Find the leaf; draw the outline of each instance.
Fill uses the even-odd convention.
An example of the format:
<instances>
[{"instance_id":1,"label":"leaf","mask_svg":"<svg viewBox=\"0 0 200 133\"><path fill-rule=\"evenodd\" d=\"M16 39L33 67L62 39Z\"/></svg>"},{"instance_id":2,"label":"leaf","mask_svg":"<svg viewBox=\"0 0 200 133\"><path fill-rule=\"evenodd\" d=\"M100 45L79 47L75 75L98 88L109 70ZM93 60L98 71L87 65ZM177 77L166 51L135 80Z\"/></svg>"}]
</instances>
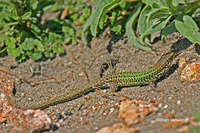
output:
<instances>
[{"instance_id":1,"label":"leaf","mask_svg":"<svg viewBox=\"0 0 200 133\"><path fill-rule=\"evenodd\" d=\"M35 60L37 60L41 58L42 56L42 52L41 52L37 50L34 49L30 51L27 51L27 53L29 56L31 58Z\"/></svg>"},{"instance_id":2,"label":"leaf","mask_svg":"<svg viewBox=\"0 0 200 133\"><path fill-rule=\"evenodd\" d=\"M200 34L199 29L197 25L193 19L183 11L175 20L175 25L176 27L179 32L193 43L200 43Z\"/></svg>"},{"instance_id":3,"label":"leaf","mask_svg":"<svg viewBox=\"0 0 200 133\"><path fill-rule=\"evenodd\" d=\"M0 34L0 43L8 39L9 37L3 34Z\"/></svg>"},{"instance_id":4,"label":"leaf","mask_svg":"<svg viewBox=\"0 0 200 133\"><path fill-rule=\"evenodd\" d=\"M64 49L62 45L58 44L57 44L53 46L53 50L58 53L64 53Z\"/></svg>"},{"instance_id":5,"label":"leaf","mask_svg":"<svg viewBox=\"0 0 200 133\"><path fill-rule=\"evenodd\" d=\"M21 48L24 50L32 50L33 48L33 39L29 38L26 38L24 42L20 45L20 49Z\"/></svg>"},{"instance_id":6,"label":"leaf","mask_svg":"<svg viewBox=\"0 0 200 133\"><path fill-rule=\"evenodd\" d=\"M22 20L26 20L29 19L32 13L30 12L26 12L25 14L21 16Z\"/></svg>"},{"instance_id":7,"label":"leaf","mask_svg":"<svg viewBox=\"0 0 200 133\"><path fill-rule=\"evenodd\" d=\"M146 33L145 32L153 23L152 19L151 21L147 21L148 19L148 13L150 12L151 8L150 6L146 5L143 9L141 13L140 14L138 22L138 26L140 34Z\"/></svg>"},{"instance_id":8,"label":"leaf","mask_svg":"<svg viewBox=\"0 0 200 133\"><path fill-rule=\"evenodd\" d=\"M5 41L6 45L10 46L8 45L14 45L15 46L15 39L12 37L11 37ZM14 48L15 48L16 47L14 47Z\"/></svg>"},{"instance_id":9,"label":"leaf","mask_svg":"<svg viewBox=\"0 0 200 133\"><path fill-rule=\"evenodd\" d=\"M16 57L16 61L17 59L20 63L21 62L26 59L26 55L22 54L20 54L20 55Z\"/></svg>"},{"instance_id":10,"label":"leaf","mask_svg":"<svg viewBox=\"0 0 200 133\"><path fill-rule=\"evenodd\" d=\"M131 5L131 3L130 2L122 1L121 1L119 5L120 5L120 7L124 9L128 9Z\"/></svg>"},{"instance_id":11,"label":"leaf","mask_svg":"<svg viewBox=\"0 0 200 133\"><path fill-rule=\"evenodd\" d=\"M38 18L32 17L29 19L34 23L36 23L37 19Z\"/></svg>"},{"instance_id":12,"label":"leaf","mask_svg":"<svg viewBox=\"0 0 200 133\"><path fill-rule=\"evenodd\" d=\"M141 1L147 5L151 6L154 2L154 0L143 0Z\"/></svg>"},{"instance_id":13,"label":"leaf","mask_svg":"<svg viewBox=\"0 0 200 133\"><path fill-rule=\"evenodd\" d=\"M193 13L192 17L199 16L200 16L200 8L199 8Z\"/></svg>"},{"instance_id":14,"label":"leaf","mask_svg":"<svg viewBox=\"0 0 200 133\"><path fill-rule=\"evenodd\" d=\"M153 1L143 1L147 3L147 4L143 10L142 11L139 17L138 26L140 34L145 34L148 29L152 26L155 20L156 19L160 19L164 18L162 19L168 18L171 14L171 12L169 12L166 1L164 0L157 0Z\"/></svg>"},{"instance_id":15,"label":"leaf","mask_svg":"<svg viewBox=\"0 0 200 133\"><path fill-rule=\"evenodd\" d=\"M104 16L106 12L110 10L112 6L113 9L115 7L112 5L118 6L116 5L120 3L120 0L101 0L96 9L93 17L91 21L92 21L90 28L91 32L93 36L96 36L97 32L97 27L99 23L100 19L101 21L102 16Z\"/></svg>"},{"instance_id":16,"label":"leaf","mask_svg":"<svg viewBox=\"0 0 200 133\"><path fill-rule=\"evenodd\" d=\"M171 14L167 8L160 8L155 10L150 14L149 19L152 20L157 18L161 19L162 18L167 18L170 14L171 16Z\"/></svg>"},{"instance_id":17,"label":"leaf","mask_svg":"<svg viewBox=\"0 0 200 133\"><path fill-rule=\"evenodd\" d=\"M137 36L136 38L135 30L134 32L133 27L136 21L138 15L139 15L142 5L142 3L138 3L137 5L130 15L126 24L126 30L128 37L128 39L133 46L140 49L147 51L151 51L151 48L147 46L146 46L138 41Z\"/></svg>"},{"instance_id":18,"label":"leaf","mask_svg":"<svg viewBox=\"0 0 200 133\"><path fill-rule=\"evenodd\" d=\"M62 42L63 37L62 36L55 33L50 33L49 36L49 41L52 43L58 42Z\"/></svg>"},{"instance_id":19,"label":"leaf","mask_svg":"<svg viewBox=\"0 0 200 133\"><path fill-rule=\"evenodd\" d=\"M36 35L40 33L41 31L39 27L34 24L31 24L30 28L31 32L35 34Z\"/></svg>"},{"instance_id":20,"label":"leaf","mask_svg":"<svg viewBox=\"0 0 200 133\"><path fill-rule=\"evenodd\" d=\"M68 26L63 26L62 29L62 33L63 31L65 35L69 37L75 36L75 30L72 28Z\"/></svg>"},{"instance_id":21,"label":"leaf","mask_svg":"<svg viewBox=\"0 0 200 133\"><path fill-rule=\"evenodd\" d=\"M33 45L36 45L38 50L42 52L45 51L43 44L41 43L42 42L36 39L33 40Z\"/></svg>"},{"instance_id":22,"label":"leaf","mask_svg":"<svg viewBox=\"0 0 200 133\"><path fill-rule=\"evenodd\" d=\"M116 17L117 13L116 11L113 11L112 14L113 17Z\"/></svg>"},{"instance_id":23,"label":"leaf","mask_svg":"<svg viewBox=\"0 0 200 133\"><path fill-rule=\"evenodd\" d=\"M160 30L164 28L171 17L170 15L168 18L158 20L155 24L148 28L145 33L141 35L140 41L143 42L144 42L146 37L150 34Z\"/></svg>"},{"instance_id":24,"label":"leaf","mask_svg":"<svg viewBox=\"0 0 200 133\"><path fill-rule=\"evenodd\" d=\"M90 25L91 25L94 14L93 14L88 18L90 19L87 19L86 23L84 25L82 35L82 40L86 45L88 42L88 40L89 30L88 30Z\"/></svg>"},{"instance_id":25,"label":"leaf","mask_svg":"<svg viewBox=\"0 0 200 133\"><path fill-rule=\"evenodd\" d=\"M19 46L17 49L15 43L15 39L12 37L5 41L6 43L7 46L8 44L7 51L9 54L10 55L15 57L19 56L21 52Z\"/></svg>"},{"instance_id":26,"label":"leaf","mask_svg":"<svg viewBox=\"0 0 200 133\"><path fill-rule=\"evenodd\" d=\"M104 22L100 22L99 24L99 28L102 29L104 29Z\"/></svg>"},{"instance_id":27,"label":"leaf","mask_svg":"<svg viewBox=\"0 0 200 133\"><path fill-rule=\"evenodd\" d=\"M14 50L15 50L15 44L10 44L9 46L8 44L7 51L9 54Z\"/></svg>"},{"instance_id":28,"label":"leaf","mask_svg":"<svg viewBox=\"0 0 200 133\"><path fill-rule=\"evenodd\" d=\"M49 20L48 27L50 29L56 29L54 28L59 29L61 27L62 27L61 21L60 21L56 18Z\"/></svg>"},{"instance_id":29,"label":"leaf","mask_svg":"<svg viewBox=\"0 0 200 133\"><path fill-rule=\"evenodd\" d=\"M170 0L165 1L167 2L167 5L170 12L174 15L178 13L183 11L191 15L192 15L195 10L200 7L200 1L198 0L197 1L195 0L185 1L187 0L177 0L179 1L173 0L174 1Z\"/></svg>"},{"instance_id":30,"label":"leaf","mask_svg":"<svg viewBox=\"0 0 200 133\"><path fill-rule=\"evenodd\" d=\"M19 47L15 49L14 49L9 52L8 53L12 56L16 57L20 55L21 52Z\"/></svg>"},{"instance_id":31,"label":"leaf","mask_svg":"<svg viewBox=\"0 0 200 133\"><path fill-rule=\"evenodd\" d=\"M195 122L196 122L200 121L200 112L196 111L192 114L195 116Z\"/></svg>"},{"instance_id":32,"label":"leaf","mask_svg":"<svg viewBox=\"0 0 200 133\"><path fill-rule=\"evenodd\" d=\"M166 7L167 5L166 0L142 0L142 2L151 7L154 8L157 6L158 7Z\"/></svg>"},{"instance_id":33,"label":"leaf","mask_svg":"<svg viewBox=\"0 0 200 133\"><path fill-rule=\"evenodd\" d=\"M20 22L10 22L12 23L8 23L4 25L4 28L15 25L16 25Z\"/></svg>"},{"instance_id":34,"label":"leaf","mask_svg":"<svg viewBox=\"0 0 200 133\"><path fill-rule=\"evenodd\" d=\"M152 4L152 8L157 8L155 7L160 8L167 8L167 4L166 0L154 0Z\"/></svg>"},{"instance_id":35,"label":"leaf","mask_svg":"<svg viewBox=\"0 0 200 133\"><path fill-rule=\"evenodd\" d=\"M120 25L116 25L118 26L115 26L111 29L116 33L114 34L120 35L121 33L122 26Z\"/></svg>"},{"instance_id":36,"label":"leaf","mask_svg":"<svg viewBox=\"0 0 200 133\"><path fill-rule=\"evenodd\" d=\"M40 8L39 6L40 10L41 10L45 11L52 7L53 4L54 6L55 2L56 1L48 1L44 2L41 6L40 4Z\"/></svg>"},{"instance_id":37,"label":"leaf","mask_svg":"<svg viewBox=\"0 0 200 133\"><path fill-rule=\"evenodd\" d=\"M176 31L175 22L176 21L172 21L168 26L166 26L162 32L161 37L161 39L164 43L165 41L165 36L169 35L170 34L171 34Z\"/></svg>"},{"instance_id":38,"label":"leaf","mask_svg":"<svg viewBox=\"0 0 200 133\"><path fill-rule=\"evenodd\" d=\"M77 41L75 37L73 37L71 38L73 43L76 44L77 44Z\"/></svg>"},{"instance_id":39,"label":"leaf","mask_svg":"<svg viewBox=\"0 0 200 133\"><path fill-rule=\"evenodd\" d=\"M142 1L147 4L143 10L142 11L139 17L138 25L139 31L141 35L146 34L147 30L152 26L156 18L157 19L164 19L168 18L171 14L171 13L168 9L168 8L167 4L165 0L156 0L152 1L144 0ZM144 42L143 39L142 42ZM148 39L147 37L146 39Z\"/></svg>"},{"instance_id":40,"label":"leaf","mask_svg":"<svg viewBox=\"0 0 200 133\"><path fill-rule=\"evenodd\" d=\"M68 26L62 26L62 32L67 33L70 27Z\"/></svg>"},{"instance_id":41,"label":"leaf","mask_svg":"<svg viewBox=\"0 0 200 133\"><path fill-rule=\"evenodd\" d=\"M36 2L33 2L31 6L33 10L36 10L38 6L39 1L34 1Z\"/></svg>"},{"instance_id":42,"label":"leaf","mask_svg":"<svg viewBox=\"0 0 200 133\"><path fill-rule=\"evenodd\" d=\"M79 14L78 13L75 13L69 17L74 21L76 21L78 18Z\"/></svg>"},{"instance_id":43,"label":"leaf","mask_svg":"<svg viewBox=\"0 0 200 133\"><path fill-rule=\"evenodd\" d=\"M4 19L8 22L10 22L14 19L18 17L19 18L17 14L17 12L14 7L12 7L4 5L1 9L0 15L2 16L0 17Z\"/></svg>"},{"instance_id":44,"label":"leaf","mask_svg":"<svg viewBox=\"0 0 200 133\"><path fill-rule=\"evenodd\" d=\"M44 53L46 58L47 56L49 58L50 56L50 58L54 57L54 55L53 51L48 48L46 48Z\"/></svg>"},{"instance_id":45,"label":"leaf","mask_svg":"<svg viewBox=\"0 0 200 133\"><path fill-rule=\"evenodd\" d=\"M69 28L68 34L70 35L68 36L72 36L76 33L75 32L73 28Z\"/></svg>"}]
</instances>

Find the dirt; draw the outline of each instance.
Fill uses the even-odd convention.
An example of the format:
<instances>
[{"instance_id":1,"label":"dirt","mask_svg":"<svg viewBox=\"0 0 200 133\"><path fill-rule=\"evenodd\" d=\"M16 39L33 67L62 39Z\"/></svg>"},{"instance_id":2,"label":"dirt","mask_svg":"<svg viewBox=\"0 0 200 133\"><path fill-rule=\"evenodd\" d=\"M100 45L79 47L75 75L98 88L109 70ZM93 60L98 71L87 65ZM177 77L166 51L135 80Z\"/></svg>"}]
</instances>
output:
<instances>
[{"instance_id":1,"label":"dirt","mask_svg":"<svg viewBox=\"0 0 200 133\"><path fill-rule=\"evenodd\" d=\"M12 76L15 78L15 88L14 95L17 108L23 108L32 106L38 103L43 102L74 89L87 82L81 70L73 61L71 57L67 52L52 59L42 59L37 62L31 59L29 59L21 63L17 62L14 58L8 55L1 55L0 61L1 66L5 67L23 79L30 80L40 79L54 77L57 81L54 80L40 81L34 87L27 83L19 84L16 77ZM151 114L146 117L142 123L130 126L131 127L139 127L141 133L146 132L177 132L177 128L173 129L171 128L163 129L162 125L166 123L165 121L158 121L157 118L168 119L166 112L175 111L174 118L184 119L192 116L194 111L200 111L200 88L200 82L180 82L180 75L184 67L181 68L176 65L178 59L174 60L172 68L167 75L157 82L157 87L162 89L164 91L157 92L151 89L149 85L145 86L126 87L119 90L118 93L129 97L135 99L147 100L152 99L162 103L162 107L157 114ZM160 58L161 54L157 55L156 52L146 52L135 48L130 44L126 35L118 36L113 35L106 31L98 37L91 40L91 48L83 44L73 45L68 46L76 59L84 68L90 80L96 79L99 77L98 73L100 65L104 62L114 61L114 68L110 67L104 72L104 76L113 72L115 67L115 72L126 71L141 71L149 69ZM115 96L110 96L108 99L103 97L94 91L88 94L68 102L52 106L44 110L52 119L54 123L53 133L72 132L77 133L86 132L93 133L106 126L110 126L119 122L125 123L123 119L118 117L120 100L122 98ZM154 42L154 46L160 49L164 53L170 52L173 49L185 49L191 46L191 44L186 38L181 37L177 32L166 37L166 44L158 40ZM192 59L196 59L196 63L200 61L199 55L200 53L200 49L198 45L194 49L184 52L177 56ZM6 132L10 129L5 124L1 124L2 132ZM109 93L109 89L104 89L102 93Z\"/></svg>"}]
</instances>

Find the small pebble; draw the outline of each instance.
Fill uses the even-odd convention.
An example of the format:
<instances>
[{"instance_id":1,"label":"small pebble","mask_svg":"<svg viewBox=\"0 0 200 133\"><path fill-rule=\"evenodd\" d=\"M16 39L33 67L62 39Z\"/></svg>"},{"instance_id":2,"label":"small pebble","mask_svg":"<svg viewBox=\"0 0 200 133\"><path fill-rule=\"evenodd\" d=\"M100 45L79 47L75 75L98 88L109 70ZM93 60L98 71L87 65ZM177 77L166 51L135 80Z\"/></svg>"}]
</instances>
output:
<instances>
[{"instance_id":1,"label":"small pebble","mask_svg":"<svg viewBox=\"0 0 200 133\"><path fill-rule=\"evenodd\" d=\"M64 114L69 116L73 114L71 111L67 110L68 111L64 111Z\"/></svg>"},{"instance_id":2,"label":"small pebble","mask_svg":"<svg viewBox=\"0 0 200 133\"><path fill-rule=\"evenodd\" d=\"M162 103L161 102L158 106L160 109L162 107Z\"/></svg>"},{"instance_id":3,"label":"small pebble","mask_svg":"<svg viewBox=\"0 0 200 133\"><path fill-rule=\"evenodd\" d=\"M28 100L31 101L32 100L29 96Z\"/></svg>"},{"instance_id":4,"label":"small pebble","mask_svg":"<svg viewBox=\"0 0 200 133\"><path fill-rule=\"evenodd\" d=\"M100 128L96 126L97 127L93 127L94 130L98 130Z\"/></svg>"},{"instance_id":5,"label":"small pebble","mask_svg":"<svg viewBox=\"0 0 200 133\"><path fill-rule=\"evenodd\" d=\"M56 113L56 118L59 119L63 118L64 117L60 114L62 113L58 113L57 115Z\"/></svg>"},{"instance_id":6,"label":"small pebble","mask_svg":"<svg viewBox=\"0 0 200 133\"><path fill-rule=\"evenodd\" d=\"M168 105L165 105L162 109L168 108Z\"/></svg>"},{"instance_id":7,"label":"small pebble","mask_svg":"<svg viewBox=\"0 0 200 133\"><path fill-rule=\"evenodd\" d=\"M60 127L61 125L58 121L56 124L57 127Z\"/></svg>"},{"instance_id":8,"label":"small pebble","mask_svg":"<svg viewBox=\"0 0 200 133\"><path fill-rule=\"evenodd\" d=\"M180 105L181 103L180 99L179 101L178 99L177 104Z\"/></svg>"},{"instance_id":9,"label":"small pebble","mask_svg":"<svg viewBox=\"0 0 200 133\"><path fill-rule=\"evenodd\" d=\"M153 120L152 119L151 124L155 124L156 122L157 121Z\"/></svg>"},{"instance_id":10,"label":"small pebble","mask_svg":"<svg viewBox=\"0 0 200 133\"><path fill-rule=\"evenodd\" d=\"M111 108L110 111L110 115L114 110L114 108Z\"/></svg>"}]
</instances>

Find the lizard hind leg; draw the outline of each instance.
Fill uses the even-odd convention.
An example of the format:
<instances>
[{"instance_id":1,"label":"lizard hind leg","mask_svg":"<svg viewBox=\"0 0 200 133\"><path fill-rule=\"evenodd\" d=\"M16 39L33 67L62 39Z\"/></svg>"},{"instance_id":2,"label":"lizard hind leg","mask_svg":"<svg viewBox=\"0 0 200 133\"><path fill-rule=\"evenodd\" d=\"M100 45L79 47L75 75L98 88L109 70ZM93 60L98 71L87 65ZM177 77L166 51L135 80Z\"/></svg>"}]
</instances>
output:
<instances>
[{"instance_id":1,"label":"lizard hind leg","mask_svg":"<svg viewBox=\"0 0 200 133\"><path fill-rule=\"evenodd\" d=\"M118 87L117 83L113 82L109 83L110 88L110 92L108 94L104 94L98 89L94 90L97 92L103 97L108 98L108 96L115 96L124 97L130 100L132 100L132 99L128 97L115 92L117 89L118 91Z\"/></svg>"},{"instance_id":2,"label":"lizard hind leg","mask_svg":"<svg viewBox=\"0 0 200 133\"><path fill-rule=\"evenodd\" d=\"M151 89L157 92L165 91L163 90L165 89L160 88L156 88L158 87L154 84L156 83L152 81L149 81L149 85Z\"/></svg>"}]
</instances>

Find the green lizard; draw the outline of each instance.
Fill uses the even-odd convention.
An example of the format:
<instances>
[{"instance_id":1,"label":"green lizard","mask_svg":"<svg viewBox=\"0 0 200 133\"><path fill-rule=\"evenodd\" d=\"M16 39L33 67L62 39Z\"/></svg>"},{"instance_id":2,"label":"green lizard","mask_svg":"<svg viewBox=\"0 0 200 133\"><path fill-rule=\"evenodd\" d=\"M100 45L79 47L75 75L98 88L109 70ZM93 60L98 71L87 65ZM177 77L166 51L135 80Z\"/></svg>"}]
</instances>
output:
<instances>
[{"instance_id":1,"label":"green lizard","mask_svg":"<svg viewBox=\"0 0 200 133\"><path fill-rule=\"evenodd\" d=\"M57 104L72 100L85 94L98 88L105 88L116 87L114 88L121 87L137 86L144 85L154 85L155 81L157 80L164 75L165 75L172 65L172 62L175 57L177 54L177 52L171 52L162 56L152 68L146 71L140 71L136 72L132 71L128 71L116 73L91 81L83 85L72 91L66 93L57 97L42 103L40 103L30 108L35 109L44 109Z\"/></svg>"}]
</instances>

